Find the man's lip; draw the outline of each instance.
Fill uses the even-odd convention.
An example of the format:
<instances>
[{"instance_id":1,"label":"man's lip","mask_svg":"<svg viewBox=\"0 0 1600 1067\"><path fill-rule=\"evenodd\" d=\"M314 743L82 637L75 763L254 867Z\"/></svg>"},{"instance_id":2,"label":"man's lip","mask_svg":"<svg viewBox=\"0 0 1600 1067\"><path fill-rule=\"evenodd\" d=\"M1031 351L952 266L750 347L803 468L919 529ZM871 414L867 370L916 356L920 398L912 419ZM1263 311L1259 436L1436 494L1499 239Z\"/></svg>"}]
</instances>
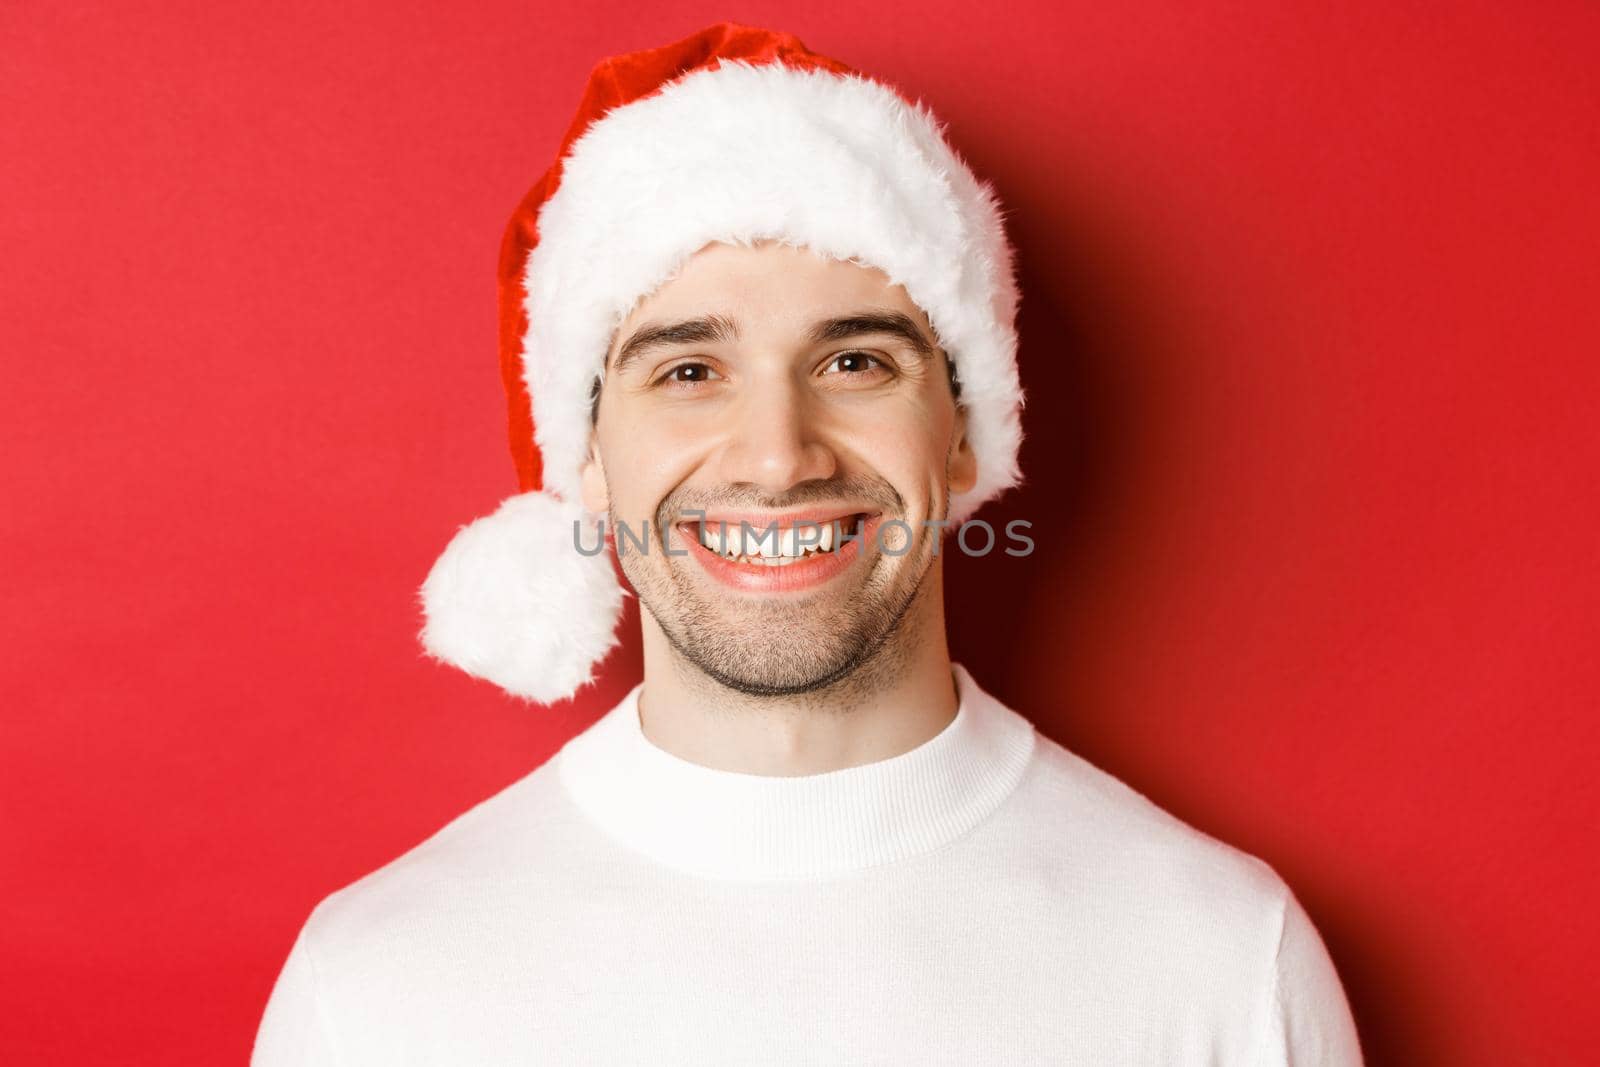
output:
<instances>
[{"instance_id":1,"label":"man's lip","mask_svg":"<svg viewBox=\"0 0 1600 1067\"><path fill-rule=\"evenodd\" d=\"M744 563L728 559L706 547L698 536L687 537L684 553L692 558L713 580L734 591L760 596L783 596L800 594L821 589L852 571L865 554L864 543L874 540L880 513L873 513L873 517L864 520L858 537L849 537L831 551L813 553L796 562L781 566Z\"/></svg>"},{"instance_id":2,"label":"man's lip","mask_svg":"<svg viewBox=\"0 0 1600 1067\"><path fill-rule=\"evenodd\" d=\"M725 523L729 528L736 529L744 522L757 532L771 528L775 523L780 533L802 523L819 527L860 517L867 522L880 513L870 508L847 510L829 508L777 513L734 512L725 511L707 512L704 517L686 516L679 521L678 526L692 529L702 524L715 529Z\"/></svg>"}]
</instances>

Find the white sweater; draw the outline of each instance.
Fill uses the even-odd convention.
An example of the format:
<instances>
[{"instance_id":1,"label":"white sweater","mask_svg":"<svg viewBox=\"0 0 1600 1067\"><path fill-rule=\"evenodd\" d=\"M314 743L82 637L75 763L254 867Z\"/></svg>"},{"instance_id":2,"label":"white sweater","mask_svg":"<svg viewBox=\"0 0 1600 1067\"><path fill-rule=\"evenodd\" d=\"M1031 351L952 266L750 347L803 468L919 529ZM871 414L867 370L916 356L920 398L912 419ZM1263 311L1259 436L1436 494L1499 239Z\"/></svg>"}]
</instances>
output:
<instances>
[{"instance_id":1,"label":"white sweater","mask_svg":"<svg viewBox=\"0 0 1600 1067\"><path fill-rule=\"evenodd\" d=\"M640 729L637 689L543 766L456 819L410 852L323 900L310 914L277 981L256 1038L253 1067L588 1064L1030 1064L1278 1067L1361 1064L1356 1034L1343 991L1322 941L1291 891L1269 865L1199 832L1048 738L981 689L958 664L959 712L945 731L910 752L880 762L812 776L767 778L700 767L653 746Z\"/></svg>"}]
</instances>

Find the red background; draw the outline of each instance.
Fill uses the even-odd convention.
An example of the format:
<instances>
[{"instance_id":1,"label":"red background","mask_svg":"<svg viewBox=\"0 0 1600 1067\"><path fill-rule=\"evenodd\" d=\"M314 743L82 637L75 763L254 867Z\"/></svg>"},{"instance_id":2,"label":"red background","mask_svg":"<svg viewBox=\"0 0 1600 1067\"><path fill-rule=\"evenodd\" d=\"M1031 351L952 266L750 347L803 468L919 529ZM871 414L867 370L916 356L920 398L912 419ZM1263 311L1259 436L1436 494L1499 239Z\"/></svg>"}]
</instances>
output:
<instances>
[{"instance_id":1,"label":"red background","mask_svg":"<svg viewBox=\"0 0 1600 1067\"><path fill-rule=\"evenodd\" d=\"M1343 974L1372 1063L1480 1065L1592 1063L1594 974L1597 538L1597 50L1600 12L1583 4L1052 3L1001 21L976 4L564 6L295 2L269 5L8 3L0 14L0 349L4 356L4 772L0 779L0 1059L8 1063L241 1063L292 937L312 906L538 765L631 686L640 668L633 640L580 701L540 711L419 655L414 590L454 530L515 490L495 361L494 271L502 223L553 153L593 60L674 39L721 18L777 26L928 101L1006 201L1021 259L1029 485L983 515L1028 518L1046 533L1030 561L956 559L951 592L953 650L989 688L1062 741L1195 825L1271 862L1304 900Z\"/></svg>"}]
</instances>

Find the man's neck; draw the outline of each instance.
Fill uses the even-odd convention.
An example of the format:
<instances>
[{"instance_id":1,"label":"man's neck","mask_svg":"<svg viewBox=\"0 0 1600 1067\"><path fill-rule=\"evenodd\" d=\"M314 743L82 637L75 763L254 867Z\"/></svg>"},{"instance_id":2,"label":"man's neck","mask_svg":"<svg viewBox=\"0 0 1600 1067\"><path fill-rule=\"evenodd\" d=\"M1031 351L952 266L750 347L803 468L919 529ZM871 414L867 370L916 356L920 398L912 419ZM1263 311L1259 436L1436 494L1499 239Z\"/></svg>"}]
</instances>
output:
<instances>
[{"instance_id":1,"label":"man's neck","mask_svg":"<svg viewBox=\"0 0 1600 1067\"><path fill-rule=\"evenodd\" d=\"M943 625L942 592L936 580L917 597L898 627L873 658L856 671L825 688L791 696L751 696L723 686L687 661L673 648L648 611L642 611L645 681L639 704L641 728L653 745L686 761L721 770L768 776L813 775L893 758L931 740L953 721L959 704Z\"/></svg>"}]
</instances>

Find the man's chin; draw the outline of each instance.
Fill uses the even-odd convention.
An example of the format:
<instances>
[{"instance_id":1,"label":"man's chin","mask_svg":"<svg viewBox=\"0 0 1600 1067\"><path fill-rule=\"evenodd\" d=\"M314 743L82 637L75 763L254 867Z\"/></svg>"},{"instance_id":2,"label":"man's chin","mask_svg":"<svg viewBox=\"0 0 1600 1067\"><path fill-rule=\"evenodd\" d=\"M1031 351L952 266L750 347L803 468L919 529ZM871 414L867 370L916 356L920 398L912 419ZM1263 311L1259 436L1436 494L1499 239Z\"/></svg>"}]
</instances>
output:
<instances>
[{"instance_id":1,"label":"man's chin","mask_svg":"<svg viewBox=\"0 0 1600 1067\"><path fill-rule=\"evenodd\" d=\"M855 665L860 645L870 639L858 633L860 620L849 615L850 596L828 590L783 596L722 593L702 602L700 610L678 621L683 640L674 643L700 669L723 684L742 692L807 693L835 680Z\"/></svg>"},{"instance_id":2,"label":"man's chin","mask_svg":"<svg viewBox=\"0 0 1600 1067\"><path fill-rule=\"evenodd\" d=\"M881 558L811 589L771 593L733 589L708 574L693 559L673 558L650 582L633 584L665 635L681 656L723 687L750 695L797 695L821 690L851 675L867 663L898 625L916 591L893 593L893 575L885 572ZM673 609L664 616L656 612L648 589L667 594L660 607Z\"/></svg>"},{"instance_id":3,"label":"man's chin","mask_svg":"<svg viewBox=\"0 0 1600 1067\"><path fill-rule=\"evenodd\" d=\"M803 661L792 661L793 647L779 648L774 646L746 645L737 650L692 648L683 650L693 664L724 687L750 695L781 696L796 695L820 690L847 676L861 664L858 650L843 650L838 656L809 658Z\"/></svg>"}]
</instances>

